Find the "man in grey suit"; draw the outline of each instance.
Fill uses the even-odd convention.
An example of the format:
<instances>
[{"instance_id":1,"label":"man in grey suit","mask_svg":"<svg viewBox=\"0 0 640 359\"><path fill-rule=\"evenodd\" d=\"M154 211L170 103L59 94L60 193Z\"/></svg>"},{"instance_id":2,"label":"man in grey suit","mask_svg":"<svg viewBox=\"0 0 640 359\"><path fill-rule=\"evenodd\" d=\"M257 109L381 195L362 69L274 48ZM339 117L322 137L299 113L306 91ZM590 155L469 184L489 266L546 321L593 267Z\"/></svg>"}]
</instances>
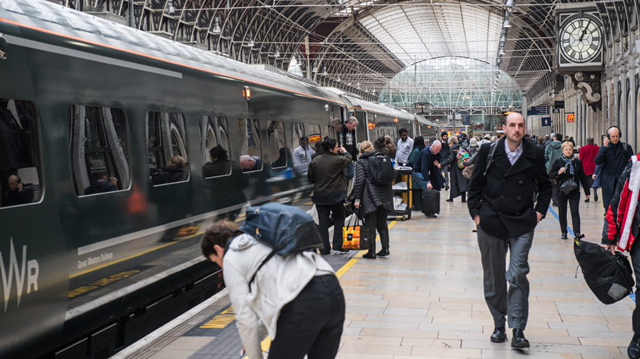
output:
<instances>
[{"instance_id":1,"label":"man in grey suit","mask_svg":"<svg viewBox=\"0 0 640 359\"><path fill-rule=\"evenodd\" d=\"M515 113L506 118L504 129L506 137L495 143L483 145L478 153L474 171L468 189L468 206L470 214L477 226L477 233L484 275L484 290L485 300L493 317L495 329L490 338L491 342L503 342L507 340L505 325L507 314L509 326L513 329L512 349L530 348L524 333L528 318L529 283L526 276L529 272L528 255L532 244L535 227L545 216L551 199L552 187L545 166L545 159L543 150L523 140L526 128L524 118L519 114ZM505 274L506 256L510 250L510 260L508 270ZM537 200L533 197L537 191Z\"/></svg>"}]
</instances>

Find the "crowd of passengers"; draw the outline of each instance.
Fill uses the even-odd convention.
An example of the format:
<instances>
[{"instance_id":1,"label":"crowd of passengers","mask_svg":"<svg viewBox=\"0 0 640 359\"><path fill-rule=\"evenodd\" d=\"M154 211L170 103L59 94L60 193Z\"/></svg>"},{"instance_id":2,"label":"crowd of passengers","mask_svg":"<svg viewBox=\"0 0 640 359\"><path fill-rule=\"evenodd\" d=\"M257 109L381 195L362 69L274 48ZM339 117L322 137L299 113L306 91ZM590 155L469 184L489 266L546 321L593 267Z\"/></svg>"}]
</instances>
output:
<instances>
[{"instance_id":1,"label":"crowd of passengers","mask_svg":"<svg viewBox=\"0 0 640 359\"><path fill-rule=\"evenodd\" d=\"M262 358L261 342L267 332L272 340L268 358L336 358L345 318L345 299L334 272L325 260L329 254L343 254L341 230L336 230L330 244L328 227L343 228L345 218L345 203L351 203L364 219L363 230L379 232L382 248L377 254L372 248L362 257L369 259L390 256L389 231L386 219L387 212L393 209L392 185L372 184L366 160L373 155L387 155L394 159L397 166L409 166L413 171L415 198L420 198L420 191L449 191L449 202L460 196L475 224L484 275L484 297L494 322L494 329L489 338L491 342L502 343L508 341L506 325L512 329L511 348L527 349L531 346L524 334L528 319L529 271L528 259L536 226L544 219L551 204L559 209L561 239L567 239L567 207L571 208L575 239L581 239L579 210L580 188L585 192L585 202L598 200L597 191L600 187L606 216L601 246L614 253L617 249L630 251L635 273L640 270L640 252L632 241L640 232L640 212L627 213L628 204L638 200L640 177L640 154L635 156L632 147L622 142L619 127L608 128L598 147L590 137L584 146L577 148L574 139L554 133L540 137L526 135L525 120L520 114L511 114L505 121L504 136L499 138L488 135L470 138L462 134L454 137L443 131L439 140L428 143L423 137L409 138L407 130L401 129L396 144L381 136L373 142L355 143L356 118L349 118L344 125L337 120L332 123L338 139L326 138L316 148L309 166L308 177L314 188L313 200L319 216L319 229L324 245L319 253L309 251L286 257L275 256L253 286L255 271L268 256L272 249L249 235L239 232L237 224L226 221L217 222L207 230L201 243L204 256L222 268L232 302L237 311L237 327L249 359ZM628 348L629 358L640 358L640 310L633 311L634 336ZM620 234L620 223L628 218L633 222L631 234Z\"/></svg>"}]
</instances>

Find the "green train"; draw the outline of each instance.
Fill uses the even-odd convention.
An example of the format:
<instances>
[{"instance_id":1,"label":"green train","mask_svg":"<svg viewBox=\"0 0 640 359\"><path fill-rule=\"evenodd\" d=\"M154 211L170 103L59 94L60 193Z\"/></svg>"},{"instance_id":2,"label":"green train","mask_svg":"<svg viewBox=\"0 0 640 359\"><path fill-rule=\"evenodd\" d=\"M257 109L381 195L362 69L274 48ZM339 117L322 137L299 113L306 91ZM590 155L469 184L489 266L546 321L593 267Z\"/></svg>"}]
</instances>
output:
<instances>
[{"instance_id":1,"label":"green train","mask_svg":"<svg viewBox=\"0 0 640 359\"><path fill-rule=\"evenodd\" d=\"M243 207L272 201L306 203L312 188L306 178L304 164L294 163L291 153L302 137L335 136L329 121L354 114L363 120L356 133L358 141L382 134L367 128L385 129L390 134L405 126L417 134L417 121L410 114L360 100L355 100L277 71L266 71L41 0L0 0L0 265L0 358L106 358L219 291L222 287L219 272L199 254L198 241L206 225L222 217L240 220Z\"/></svg>"}]
</instances>

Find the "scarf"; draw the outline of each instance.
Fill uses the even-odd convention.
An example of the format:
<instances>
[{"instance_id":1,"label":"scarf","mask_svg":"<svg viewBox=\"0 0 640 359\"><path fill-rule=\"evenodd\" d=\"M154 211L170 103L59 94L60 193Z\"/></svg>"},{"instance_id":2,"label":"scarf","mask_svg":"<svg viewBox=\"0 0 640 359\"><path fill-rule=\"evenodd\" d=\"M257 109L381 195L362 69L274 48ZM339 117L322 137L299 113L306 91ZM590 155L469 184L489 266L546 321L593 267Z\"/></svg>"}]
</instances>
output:
<instances>
[{"instance_id":1,"label":"scarf","mask_svg":"<svg viewBox=\"0 0 640 359\"><path fill-rule=\"evenodd\" d=\"M573 156L569 157L567 157L564 155L561 156L561 157L565 164L565 168L566 167L568 166L568 170L571 175L573 176L574 174L574 166L573 162L574 158Z\"/></svg>"}]
</instances>

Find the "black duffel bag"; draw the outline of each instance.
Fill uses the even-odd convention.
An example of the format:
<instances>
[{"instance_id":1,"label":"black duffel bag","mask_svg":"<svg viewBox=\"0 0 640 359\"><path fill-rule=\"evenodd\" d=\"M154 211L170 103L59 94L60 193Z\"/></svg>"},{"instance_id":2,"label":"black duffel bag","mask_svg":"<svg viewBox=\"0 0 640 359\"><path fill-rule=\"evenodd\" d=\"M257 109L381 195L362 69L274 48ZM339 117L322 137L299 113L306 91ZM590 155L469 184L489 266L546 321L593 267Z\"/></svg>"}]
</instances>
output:
<instances>
[{"instance_id":1,"label":"black duffel bag","mask_svg":"<svg viewBox=\"0 0 640 359\"><path fill-rule=\"evenodd\" d=\"M598 244L583 241L578 239L574 241L574 254L582 270L586 283L599 300L605 304L612 304L624 298L633 292L634 280L632 276L632 271L630 263L626 256L619 252L613 255Z\"/></svg>"}]
</instances>

